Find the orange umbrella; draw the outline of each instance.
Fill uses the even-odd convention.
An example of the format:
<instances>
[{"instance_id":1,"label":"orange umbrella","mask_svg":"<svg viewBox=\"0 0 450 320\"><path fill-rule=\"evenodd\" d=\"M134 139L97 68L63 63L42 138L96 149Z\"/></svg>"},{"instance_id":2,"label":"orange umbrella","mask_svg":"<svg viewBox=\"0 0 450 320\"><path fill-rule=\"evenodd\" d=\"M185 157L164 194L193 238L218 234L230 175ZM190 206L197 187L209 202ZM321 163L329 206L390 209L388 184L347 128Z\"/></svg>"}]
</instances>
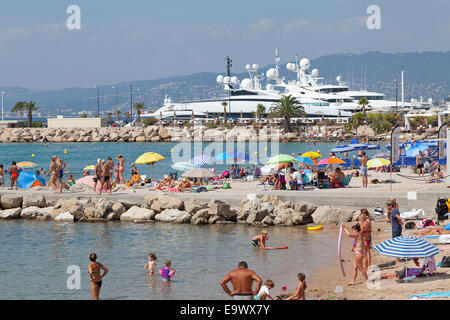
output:
<instances>
[{"instance_id":1,"label":"orange umbrella","mask_svg":"<svg viewBox=\"0 0 450 320\"><path fill-rule=\"evenodd\" d=\"M347 163L345 161L338 158L326 158L321 160L317 163L320 165L337 164L343 164Z\"/></svg>"}]
</instances>

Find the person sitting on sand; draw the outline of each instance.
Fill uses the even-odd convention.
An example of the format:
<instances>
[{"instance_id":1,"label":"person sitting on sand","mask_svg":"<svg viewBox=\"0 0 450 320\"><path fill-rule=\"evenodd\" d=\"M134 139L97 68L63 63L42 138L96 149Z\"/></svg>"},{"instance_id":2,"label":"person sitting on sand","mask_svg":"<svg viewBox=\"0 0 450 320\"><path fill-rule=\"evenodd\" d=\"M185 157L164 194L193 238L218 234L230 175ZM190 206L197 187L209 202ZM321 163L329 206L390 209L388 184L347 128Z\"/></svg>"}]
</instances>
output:
<instances>
[{"instance_id":1,"label":"person sitting on sand","mask_svg":"<svg viewBox=\"0 0 450 320\"><path fill-rule=\"evenodd\" d=\"M305 279L306 279L305 275L303 273L299 273L297 276L298 284L296 291L293 295L289 296L286 300L305 300L305 291L307 287Z\"/></svg>"},{"instance_id":2,"label":"person sitting on sand","mask_svg":"<svg viewBox=\"0 0 450 320\"><path fill-rule=\"evenodd\" d=\"M258 294L254 296L254 300L266 300L267 296L268 297L273 300L277 300L270 295L270 290L274 288L274 282L271 280L269 279L265 281L264 285L262 285L260 290Z\"/></svg>"},{"instance_id":3,"label":"person sitting on sand","mask_svg":"<svg viewBox=\"0 0 450 320\"><path fill-rule=\"evenodd\" d=\"M148 262L144 267L144 269L149 269L148 273L149 275L154 274L154 271L156 267L156 263L155 262L157 259L156 255L152 253L150 253L148 257Z\"/></svg>"},{"instance_id":4,"label":"person sitting on sand","mask_svg":"<svg viewBox=\"0 0 450 320\"><path fill-rule=\"evenodd\" d=\"M72 174L69 174L69 175L66 182L69 188L73 185L76 184L75 180Z\"/></svg>"},{"instance_id":5,"label":"person sitting on sand","mask_svg":"<svg viewBox=\"0 0 450 320\"><path fill-rule=\"evenodd\" d=\"M179 184L179 188L184 189L190 188L191 187L191 183L190 183L189 179L185 178L183 178L181 183Z\"/></svg>"},{"instance_id":6,"label":"person sitting on sand","mask_svg":"<svg viewBox=\"0 0 450 320\"><path fill-rule=\"evenodd\" d=\"M345 187L343 183L343 182L345 178L345 174L341 171L340 167L336 168L333 174L331 174L330 187L333 188L341 188Z\"/></svg>"},{"instance_id":7,"label":"person sitting on sand","mask_svg":"<svg viewBox=\"0 0 450 320\"><path fill-rule=\"evenodd\" d=\"M256 236L252 239L251 244L255 247L260 248L264 248L266 247L265 242L269 239L268 237L268 233L266 230L262 230L261 234Z\"/></svg>"},{"instance_id":8,"label":"person sitting on sand","mask_svg":"<svg viewBox=\"0 0 450 320\"><path fill-rule=\"evenodd\" d=\"M343 229L349 237L355 238L355 246L353 251L354 253L353 271L353 275L352 282L348 283L348 285L355 285L357 276L358 270L362 273L365 279L365 283L368 279L367 274L363 266L363 260L365 255L364 246L364 241L361 233L361 229L359 224L354 225L352 228L352 232L349 232L343 223L341 225Z\"/></svg>"}]
</instances>

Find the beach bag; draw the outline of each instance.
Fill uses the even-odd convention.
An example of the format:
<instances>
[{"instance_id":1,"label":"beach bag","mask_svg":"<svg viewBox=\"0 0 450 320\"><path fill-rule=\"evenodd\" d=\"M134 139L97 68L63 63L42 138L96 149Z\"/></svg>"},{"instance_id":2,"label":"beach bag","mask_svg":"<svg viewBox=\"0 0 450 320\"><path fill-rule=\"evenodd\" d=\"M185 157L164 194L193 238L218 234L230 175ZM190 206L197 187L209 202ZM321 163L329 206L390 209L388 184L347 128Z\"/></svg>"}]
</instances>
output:
<instances>
[{"instance_id":1,"label":"beach bag","mask_svg":"<svg viewBox=\"0 0 450 320\"><path fill-rule=\"evenodd\" d=\"M407 222L405 225L405 229L414 229L416 226L414 222Z\"/></svg>"},{"instance_id":2,"label":"beach bag","mask_svg":"<svg viewBox=\"0 0 450 320\"><path fill-rule=\"evenodd\" d=\"M420 224L421 228L424 228L429 226L433 226L435 225L433 221L429 219L423 219Z\"/></svg>"},{"instance_id":3,"label":"beach bag","mask_svg":"<svg viewBox=\"0 0 450 320\"><path fill-rule=\"evenodd\" d=\"M222 189L229 189L230 187L230 186L228 182L224 182L222 185Z\"/></svg>"},{"instance_id":4,"label":"beach bag","mask_svg":"<svg viewBox=\"0 0 450 320\"><path fill-rule=\"evenodd\" d=\"M445 267L449 268L450 266L450 256L445 256L442 258L441 267Z\"/></svg>"},{"instance_id":5,"label":"beach bag","mask_svg":"<svg viewBox=\"0 0 450 320\"><path fill-rule=\"evenodd\" d=\"M435 211L438 216L438 220L444 220L448 218L449 217L443 216L449 212L449 210L447 204L448 199L446 198L438 198L437 201Z\"/></svg>"}]
</instances>

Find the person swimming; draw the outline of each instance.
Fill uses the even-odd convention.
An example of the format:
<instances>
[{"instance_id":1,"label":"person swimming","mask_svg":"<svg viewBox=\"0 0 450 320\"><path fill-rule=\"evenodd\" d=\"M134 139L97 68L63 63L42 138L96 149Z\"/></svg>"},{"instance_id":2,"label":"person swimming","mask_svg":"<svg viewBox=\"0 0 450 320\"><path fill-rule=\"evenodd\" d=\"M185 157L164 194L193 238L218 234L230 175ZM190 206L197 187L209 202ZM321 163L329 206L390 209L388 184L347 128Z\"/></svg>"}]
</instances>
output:
<instances>
[{"instance_id":1,"label":"person swimming","mask_svg":"<svg viewBox=\"0 0 450 320\"><path fill-rule=\"evenodd\" d=\"M256 236L251 240L251 244L255 247L260 248L264 248L266 247L265 242L269 239L268 237L268 233L266 230L262 230L261 234Z\"/></svg>"}]
</instances>

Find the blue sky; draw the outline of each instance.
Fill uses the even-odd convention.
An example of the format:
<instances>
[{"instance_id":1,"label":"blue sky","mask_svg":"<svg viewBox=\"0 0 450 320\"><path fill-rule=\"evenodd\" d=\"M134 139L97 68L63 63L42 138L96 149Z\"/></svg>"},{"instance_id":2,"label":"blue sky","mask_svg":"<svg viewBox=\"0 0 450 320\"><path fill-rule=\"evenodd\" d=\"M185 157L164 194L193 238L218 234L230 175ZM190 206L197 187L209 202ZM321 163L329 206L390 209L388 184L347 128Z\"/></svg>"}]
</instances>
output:
<instances>
[{"instance_id":1,"label":"blue sky","mask_svg":"<svg viewBox=\"0 0 450 320\"><path fill-rule=\"evenodd\" d=\"M274 49L279 48L282 62L291 61L296 53L301 57L315 58L327 54L347 52L360 53L376 50L385 52L444 51L450 50L450 0L320 0L312 1L290 0L229 0L225 1L209 0L167 0L163 1L147 0L122 1L110 0L44 0L32 1L16 0L1 4L0 13L0 86L20 86L36 90L53 90L71 87L88 87L98 83L106 85L125 81L142 80L207 71L214 72L224 72L224 56L229 55L233 58L233 71L243 71L246 63L269 64L273 62ZM66 25L67 15L66 8L73 3L81 8L81 30L67 30ZM367 7L374 4L381 8L381 30L370 30L366 27Z\"/></svg>"}]
</instances>

